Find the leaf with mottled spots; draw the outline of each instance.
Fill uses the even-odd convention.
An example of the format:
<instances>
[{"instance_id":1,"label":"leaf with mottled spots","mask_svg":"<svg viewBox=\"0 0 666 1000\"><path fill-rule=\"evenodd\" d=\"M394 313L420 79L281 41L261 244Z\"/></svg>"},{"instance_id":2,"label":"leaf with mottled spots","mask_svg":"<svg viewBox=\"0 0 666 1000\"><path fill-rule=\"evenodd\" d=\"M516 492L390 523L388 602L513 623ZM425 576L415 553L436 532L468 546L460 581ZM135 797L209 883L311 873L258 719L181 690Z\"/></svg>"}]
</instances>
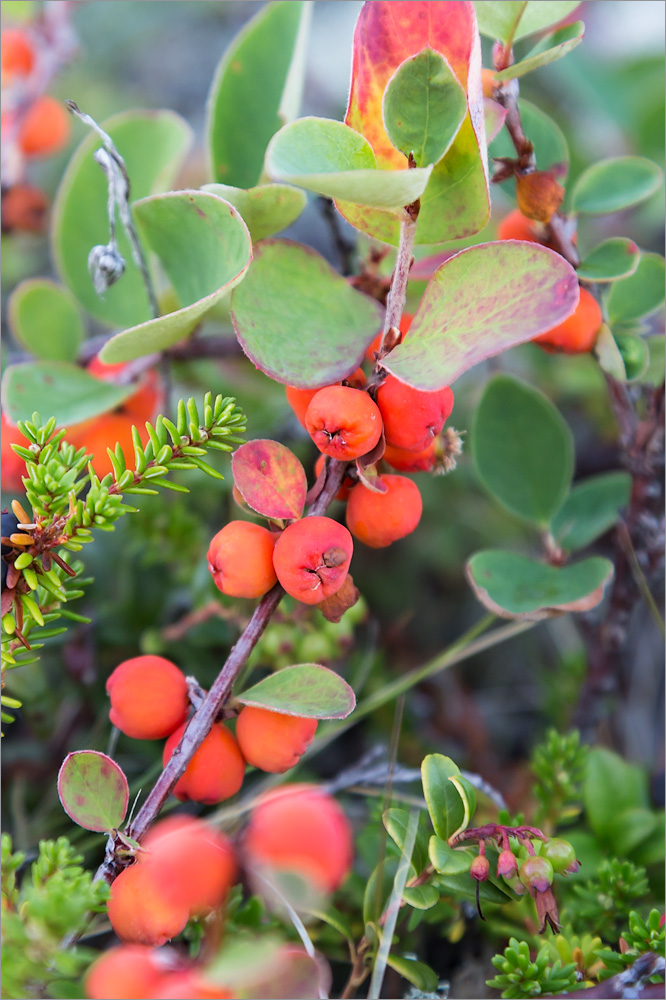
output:
<instances>
[{"instance_id":1,"label":"leaf with mottled spots","mask_svg":"<svg viewBox=\"0 0 666 1000\"><path fill-rule=\"evenodd\" d=\"M352 288L323 258L310 248L285 240L265 240L256 245L252 264L245 279L232 293L231 314L238 339L244 351L257 367L277 381L300 388L317 388L340 381L351 374L363 361L365 351L376 336L382 321L382 310L377 302Z\"/></svg>"},{"instance_id":2,"label":"leaf with mottled spots","mask_svg":"<svg viewBox=\"0 0 666 1000\"><path fill-rule=\"evenodd\" d=\"M336 672L320 665L308 663L283 668L237 696L237 700L243 704L261 707L283 714L300 717L324 719L345 719L353 710L356 703L354 692L347 682Z\"/></svg>"},{"instance_id":3,"label":"leaf with mottled spots","mask_svg":"<svg viewBox=\"0 0 666 1000\"><path fill-rule=\"evenodd\" d=\"M138 227L146 243L157 256L170 280L180 308L117 334L104 345L99 357L107 364L126 361L166 349L189 335L206 313L222 300L244 276L251 260L252 244L248 229L236 208L216 195L206 192L184 190L144 199L133 206Z\"/></svg>"},{"instance_id":4,"label":"leaf with mottled spots","mask_svg":"<svg viewBox=\"0 0 666 1000\"><path fill-rule=\"evenodd\" d=\"M356 27L353 44L351 88L345 122L365 137L373 148L378 166L384 169L407 169L407 157L391 143L382 118L382 102L386 88L393 75L405 61L426 49L434 50L446 60L466 96L466 110L462 124L446 154L436 165L421 199L416 236L417 244L439 243L477 233L485 224L489 213L489 201L479 40L473 3L455 0L445 3L431 3L420 0L374 0L363 4ZM385 211L357 206L342 200L335 204L354 227L395 246L399 237L399 220Z\"/></svg>"},{"instance_id":5,"label":"leaf with mottled spots","mask_svg":"<svg viewBox=\"0 0 666 1000\"><path fill-rule=\"evenodd\" d=\"M533 243L507 241L480 245L462 251L449 259L436 270L426 289L407 336L381 364L400 380L421 390L434 391L450 384L464 372L485 359L531 339L560 323L574 311L579 295L576 272L559 254Z\"/></svg>"},{"instance_id":6,"label":"leaf with mottled spots","mask_svg":"<svg viewBox=\"0 0 666 1000\"><path fill-rule=\"evenodd\" d=\"M129 797L128 780L119 765L106 755L98 751L84 750L67 754L58 774L58 794L64 810L74 822L86 829L97 832L110 831L119 827L126 815Z\"/></svg>"},{"instance_id":7,"label":"leaf with mottled spots","mask_svg":"<svg viewBox=\"0 0 666 1000\"><path fill-rule=\"evenodd\" d=\"M613 564L606 558L594 557L561 567L552 566L513 552L497 550L486 550L475 554L466 562L465 573L477 599L488 609L500 617L530 621L536 621L568 612L587 611L597 606L603 598L605 588L615 574Z\"/></svg>"},{"instance_id":8,"label":"leaf with mottled spots","mask_svg":"<svg viewBox=\"0 0 666 1000\"><path fill-rule=\"evenodd\" d=\"M265 439L257 439L241 445L232 456L232 468L235 485L248 505L259 514L272 519L299 519L304 507L307 490L307 477L301 462L288 448L276 441Z\"/></svg>"}]
</instances>

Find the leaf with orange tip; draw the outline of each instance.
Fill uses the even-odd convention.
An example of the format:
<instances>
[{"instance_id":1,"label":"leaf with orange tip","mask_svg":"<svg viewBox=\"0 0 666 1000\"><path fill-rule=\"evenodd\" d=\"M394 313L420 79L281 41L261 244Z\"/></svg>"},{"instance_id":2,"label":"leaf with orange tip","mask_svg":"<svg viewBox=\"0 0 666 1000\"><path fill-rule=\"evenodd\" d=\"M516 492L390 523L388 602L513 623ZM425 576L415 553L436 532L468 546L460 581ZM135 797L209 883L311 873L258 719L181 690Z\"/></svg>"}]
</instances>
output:
<instances>
[{"instance_id":1,"label":"leaf with orange tip","mask_svg":"<svg viewBox=\"0 0 666 1000\"><path fill-rule=\"evenodd\" d=\"M240 446L232 456L232 468L236 487L244 501L256 512L270 518L279 519L299 518L303 510L307 489L306 474L299 460L288 448L278 442L270 440L254 440Z\"/></svg>"},{"instance_id":2,"label":"leaf with orange tip","mask_svg":"<svg viewBox=\"0 0 666 1000\"><path fill-rule=\"evenodd\" d=\"M407 158L393 146L387 134L382 115L383 95L390 80L403 62L429 48L444 57L466 94L467 110L462 125L448 151L436 165L421 200L416 242L430 244L461 238L479 231L488 219L489 201L481 78L480 45L473 3L455 0L445 3L430 3L419 0L376 0L364 4L355 29L350 97L345 122L369 140L380 168L396 170L407 169ZM354 226L382 241L397 245L400 221L383 210L361 207L338 201L337 208Z\"/></svg>"}]
</instances>

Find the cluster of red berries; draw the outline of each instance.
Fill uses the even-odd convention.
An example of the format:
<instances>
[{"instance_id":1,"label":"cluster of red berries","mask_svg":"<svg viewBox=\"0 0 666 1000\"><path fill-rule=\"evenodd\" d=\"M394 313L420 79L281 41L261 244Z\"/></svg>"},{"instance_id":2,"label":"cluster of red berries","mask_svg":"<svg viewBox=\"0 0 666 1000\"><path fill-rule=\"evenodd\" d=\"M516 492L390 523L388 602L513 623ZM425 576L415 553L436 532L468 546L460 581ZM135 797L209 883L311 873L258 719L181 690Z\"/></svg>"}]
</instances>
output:
<instances>
[{"instance_id":1,"label":"cluster of red berries","mask_svg":"<svg viewBox=\"0 0 666 1000\"><path fill-rule=\"evenodd\" d=\"M178 818L158 823L144 840L135 864L125 869L114 882L108 910L112 926L122 940L134 943L160 945L180 932L192 915L221 906L237 871L233 851L225 837L197 821ZM335 800L312 785L291 785L262 797L254 808L244 841L244 854L254 867L297 870L320 891L333 891L347 874L352 859L352 837L348 822ZM226 723L215 723L173 789L176 798L214 805L236 794L243 784L246 762L266 772L281 773L294 766L315 735L318 720L285 715L259 707L245 706L237 718L235 736ZM187 679L174 663L157 655L144 655L123 662L111 673L106 686L111 700L110 719L124 734L141 739L167 738L162 763L169 761L185 730L189 704Z\"/></svg>"}]
</instances>

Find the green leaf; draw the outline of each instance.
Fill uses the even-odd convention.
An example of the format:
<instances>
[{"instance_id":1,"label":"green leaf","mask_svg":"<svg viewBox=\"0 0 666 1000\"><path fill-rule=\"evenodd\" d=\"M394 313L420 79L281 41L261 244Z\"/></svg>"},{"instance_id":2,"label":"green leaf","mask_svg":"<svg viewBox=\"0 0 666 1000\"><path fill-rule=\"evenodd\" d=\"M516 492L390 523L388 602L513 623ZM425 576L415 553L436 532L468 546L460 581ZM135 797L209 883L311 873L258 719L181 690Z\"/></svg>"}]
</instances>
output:
<instances>
[{"instance_id":1,"label":"green leaf","mask_svg":"<svg viewBox=\"0 0 666 1000\"><path fill-rule=\"evenodd\" d=\"M648 369L650 362L650 354L648 345L644 337L628 334L615 333L615 339L623 361L628 381L640 381Z\"/></svg>"},{"instance_id":2,"label":"green leaf","mask_svg":"<svg viewBox=\"0 0 666 1000\"><path fill-rule=\"evenodd\" d=\"M572 207L575 212L587 214L605 214L619 211L640 203L648 199L662 184L663 174L659 167L651 161L642 157L624 156L595 163L584 171L575 182L572 192Z\"/></svg>"},{"instance_id":3,"label":"green leaf","mask_svg":"<svg viewBox=\"0 0 666 1000\"><path fill-rule=\"evenodd\" d=\"M430 838L429 849L429 857L433 866L439 874L450 875L462 874L469 871L473 858L465 849L455 849L451 847L440 837L434 835Z\"/></svg>"},{"instance_id":4,"label":"green leaf","mask_svg":"<svg viewBox=\"0 0 666 1000\"><path fill-rule=\"evenodd\" d=\"M407 156L412 152L417 168L437 163L446 153L458 132L467 112L467 101L465 92L449 63L440 53L427 46L419 53L406 59L398 68L388 82L383 98L383 120L387 135L395 147Z\"/></svg>"},{"instance_id":5,"label":"green leaf","mask_svg":"<svg viewBox=\"0 0 666 1000\"><path fill-rule=\"evenodd\" d=\"M439 902L440 895L438 890L435 886L428 884L417 886L407 886L403 891L402 896L406 903L416 909L422 910L426 910L431 908Z\"/></svg>"},{"instance_id":6,"label":"green leaf","mask_svg":"<svg viewBox=\"0 0 666 1000\"><path fill-rule=\"evenodd\" d=\"M310 4L296 0L266 4L248 23L230 45L217 68L208 99L206 133L213 180L241 188L250 188L259 182L262 174L266 147L273 134L286 122L294 119L298 113L303 83L305 48L310 17Z\"/></svg>"},{"instance_id":7,"label":"green leaf","mask_svg":"<svg viewBox=\"0 0 666 1000\"><path fill-rule=\"evenodd\" d=\"M449 781L450 777L460 778L460 771L456 764L449 758L440 754L430 754L424 758L421 769L424 794L433 826L438 836L445 841L463 826L465 814L465 807L459 792L453 783Z\"/></svg>"},{"instance_id":8,"label":"green leaf","mask_svg":"<svg viewBox=\"0 0 666 1000\"><path fill-rule=\"evenodd\" d=\"M584 22L578 21L573 24L567 25L542 40L520 61L495 74L495 80L500 82L520 77L560 59L571 51L582 41L585 30Z\"/></svg>"},{"instance_id":9,"label":"green leaf","mask_svg":"<svg viewBox=\"0 0 666 1000\"><path fill-rule=\"evenodd\" d=\"M88 255L93 246L107 243L109 238L107 210L107 182L101 168L93 159L93 152L102 145L97 135L91 133L76 150L60 184L53 206L52 251L58 274L81 304L96 318L108 325L122 327L141 322L150 317L149 303L141 276L133 261L130 247L121 225L117 225L119 249L126 261L126 269L121 279L100 298L95 291L87 266ZM130 180L132 198L141 198L168 188L175 177L191 142L192 134L186 122L172 111L132 111L117 115L102 123L102 128L110 135L124 159Z\"/></svg>"},{"instance_id":10,"label":"green leaf","mask_svg":"<svg viewBox=\"0 0 666 1000\"><path fill-rule=\"evenodd\" d=\"M258 513L268 518L281 519L298 519L302 514L308 487L306 473L298 458L287 448L279 442L258 438L240 446L232 455L232 468L235 484L247 504Z\"/></svg>"},{"instance_id":11,"label":"green leaf","mask_svg":"<svg viewBox=\"0 0 666 1000\"><path fill-rule=\"evenodd\" d=\"M594 833L607 845L610 841L611 833L617 817L628 810L649 808L649 800L646 774L642 767L626 762L617 754L603 747L593 747L587 755L583 786L583 797L587 820Z\"/></svg>"},{"instance_id":12,"label":"green leaf","mask_svg":"<svg viewBox=\"0 0 666 1000\"><path fill-rule=\"evenodd\" d=\"M640 258L640 250L633 241L620 237L613 237L600 244L587 254L577 269L579 280L601 283L614 281L632 274L636 271Z\"/></svg>"},{"instance_id":13,"label":"green leaf","mask_svg":"<svg viewBox=\"0 0 666 1000\"><path fill-rule=\"evenodd\" d=\"M291 183L323 195L367 206L391 209L401 214L404 206L412 203L423 193L433 167L408 170L378 170L372 147L363 136L343 123L323 118L305 117L282 128L272 139L266 152L266 170L274 179Z\"/></svg>"},{"instance_id":14,"label":"green leaf","mask_svg":"<svg viewBox=\"0 0 666 1000\"><path fill-rule=\"evenodd\" d=\"M410 821L410 814L408 810L400 807L392 807L385 810L382 817L383 824L389 835L404 854L408 828ZM412 862L418 874L424 870L428 862L428 835L422 814L420 814L412 857Z\"/></svg>"},{"instance_id":15,"label":"green leaf","mask_svg":"<svg viewBox=\"0 0 666 1000\"><path fill-rule=\"evenodd\" d=\"M175 291L181 307L175 311L126 330L110 339L99 354L105 363L126 361L168 348L189 335L205 314L215 305L244 277L251 259L252 246L248 230L238 212L233 206L209 192L179 191L144 199L134 205L137 224L147 244L157 255Z\"/></svg>"},{"instance_id":16,"label":"green leaf","mask_svg":"<svg viewBox=\"0 0 666 1000\"><path fill-rule=\"evenodd\" d=\"M461 875L438 875L436 881L444 895L451 895L455 898L461 897L476 900L477 883L479 888L479 899L483 902L502 905L516 898L500 887L494 879L478 883L467 874Z\"/></svg>"},{"instance_id":17,"label":"green leaf","mask_svg":"<svg viewBox=\"0 0 666 1000\"><path fill-rule=\"evenodd\" d=\"M300 216L306 205L307 199L305 193L287 185L275 184L267 184L245 190L227 185L214 183L205 185L202 189L227 201L237 208L249 230L253 243L263 239L290 226Z\"/></svg>"},{"instance_id":18,"label":"green leaf","mask_svg":"<svg viewBox=\"0 0 666 1000\"><path fill-rule=\"evenodd\" d=\"M607 829L608 838L617 857L621 858L629 855L653 834L658 825L658 814L646 808L633 808L618 813L610 823Z\"/></svg>"},{"instance_id":19,"label":"green leaf","mask_svg":"<svg viewBox=\"0 0 666 1000\"><path fill-rule=\"evenodd\" d=\"M119 827L126 815L129 797L129 786L123 771L109 756L96 751L85 750L68 753L58 773L58 794L64 810L74 822L86 829L97 832L110 831Z\"/></svg>"},{"instance_id":20,"label":"green leaf","mask_svg":"<svg viewBox=\"0 0 666 1000\"><path fill-rule=\"evenodd\" d=\"M561 256L535 244L507 241L479 245L457 253L439 267L429 282L406 338L382 361L382 366L402 381L423 391L434 391L452 383L464 372L485 359L531 339L561 322L573 312L579 296L579 287L575 272ZM506 286L510 274L510 291Z\"/></svg>"},{"instance_id":21,"label":"green leaf","mask_svg":"<svg viewBox=\"0 0 666 1000\"><path fill-rule=\"evenodd\" d=\"M2 408L11 422L29 419L36 410L56 418L58 426L70 426L117 407L136 391L136 385L122 385L103 381L94 377L79 367L68 362L55 361L24 362L6 368L2 383Z\"/></svg>"},{"instance_id":22,"label":"green leaf","mask_svg":"<svg viewBox=\"0 0 666 1000\"><path fill-rule=\"evenodd\" d=\"M630 499L632 480L627 472L613 472L594 476L574 485L564 503L555 515L551 523L551 531L557 543L568 553L586 547L607 531L617 522L620 509L626 506Z\"/></svg>"},{"instance_id":23,"label":"green leaf","mask_svg":"<svg viewBox=\"0 0 666 1000\"><path fill-rule=\"evenodd\" d=\"M608 325L603 323L597 335L593 349L593 354L597 359L601 368L619 382L626 382L627 376L622 355L615 339Z\"/></svg>"},{"instance_id":24,"label":"green leaf","mask_svg":"<svg viewBox=\"0 0 666 1000\"><path fill-rule=\"evenodd\" d=\"M327 910L313 909L309 911L315 918L322 921L334 929L349 942L354 942L354 933L348 917L333 907L329 907Z\"/></svg>"},{"instance_id":25,"label":"green leaf","mask_svg":"<svg viewBox=\"0 0 666 1000\"><path fill-rule=\"evenodd\" d=\"M432 993L437 990L439 981L437 973L429 966L417 960L390 953L386 960L388 965L411 983L422 993ZM434 890L438 898L439 894Z\"/></svg>"},{"instance_id":26,"label":"green leaf","mask_svg":"<svg viewBox=\"0 0 666 1000\"><path fill-rule=\"evenodd\" d=\"M604 589L614 575L614 565L607 559L595 557L562 567L551 566L512 552L497 550L484 550L470 557L465 567L466 576L478 600L487 608L500 617L536 621L568 611L585 611L598 605L603 597Z\"/></svg>"},{"instance_id":27,"label":"green leaf","mask_svg":"<svg viewBox=\"0 0 666 1000\"><path fill-rule=\"evenodd\" d=\"M541 392L509 375L497 375L488 383L476 411L472 426L472 455L477 473L483 485L504 508L521 517L545 528L563 502L569 488L573 471L574 452L571 432L558 410Z\"/></svg>"},{"instance_id":28,"label":"green leaf","mask_svg":"<svg viewBox=\"0 0 666 1000\"><path fill-rule=\"evenodd\" d=\"M513 42L556 24L579 6L580 0L549 0L548 4L539 0L480 0L475 0L474 4L477 16L479 31L491 39L496 39L504 43Z\"/></svg>"},{"instance_id":29,"label":"green leaf","mask_svg":"<svg viewBox=\"0 0 666 1000\"><path fill-rule=\"evenodd\" d=\"M611 326L620 323L627 323L649 315L661 308L664 303L664 281L665 275L664 258L657 253L643 253L636 269L633 274L614 283L611 287L607 303L609 322Z\"/></svg>"},{"instance_id":30,"label":"green leaf","mask_svg":"<svg viewBox=\"0 0 666 1000\"><path fill-rule=\"evenodd\" d=\"M334 671L316 664L309 663L283 668L237 696L237 700L243 704L261 707L283 714L301 717L324 719L344 719L353 711L356 703L354 692L344 679Z\"/></svg>"},{"instance_id":31,"label":"green leaf","mask_svg":"<svg viewBox=\"0 0 666 1000\"><path fill-rule=\"evenodd\" d=\"M30 279L20 283L12 292L8 301L8 320L15 339L38 359L61 361L74 361L85 332L82 314L75 300L65 288L47 279Z\"/></svg>"},{"instance_id":32,"label":"green leaf","mask_svg":"<svg viewBox=\"0 0 666 1000\"><path fill-rule=\"evenodd\" d=\"M539 108L527 101L519 99L518 105L524 130L533 144L536 160L540 170L547 170L558 166L557 178L564 185L567 176L570 156L567 142L563 133L554 120ZM488 150L489 157L508 157L515 158L515 149L506 129L502 129L489 145ZM512 178L501 183L502 191L515 199L516 195L516 180Z\"/></svg>"},{"instance_id":33,"label":"green leaf","mask_svg":"<svg viewBox=\"0 0 666 1000\"><path fill-rule=\"evenodd\" d=\"M320 256L309 248L289 241L267 240L255 246L253 262L245 279L234 291L231 302L232 319L242 348L255 365L277 381L303 388L321 387L339 381L352 373L362 362L365 350L375 337L381 325L381 310L378 303L354 289Z\"/></svg>"}]
</instances>

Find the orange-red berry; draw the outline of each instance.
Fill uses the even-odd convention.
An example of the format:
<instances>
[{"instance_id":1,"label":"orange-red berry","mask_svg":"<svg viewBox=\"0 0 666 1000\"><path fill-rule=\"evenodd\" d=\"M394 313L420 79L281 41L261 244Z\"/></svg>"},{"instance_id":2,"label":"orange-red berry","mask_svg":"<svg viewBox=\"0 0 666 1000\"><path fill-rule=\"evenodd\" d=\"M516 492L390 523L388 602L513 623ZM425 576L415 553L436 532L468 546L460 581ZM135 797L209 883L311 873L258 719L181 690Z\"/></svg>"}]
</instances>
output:
<instances>
[{"instance_id":1,"label":"orange-red berry","mask_svg":"<svg viewBox=\"0 0 666 1000\"><path fill-rule=\"evenodd\" d=\"M346 518L347 524L352 534L366 545L373 548L382 548L411 533L418 525L422 511L422 499L418 488L412 480L396 475L382 475L381 482L387 486L387 492L379 493L369 490L361 483L351 491L347 507Z\"/></svg>"},{"instance_id":2,"label":"orange-red berry","mask_svg":"<svg viewBox=\"0 0 666 1000\"><path fill-rule=\"evenodd\" d=\"M451 389L446 387L434 392L425 392L413 388L401 382L390 374L379 387L376 398L384 423L386 444L406 450L419 452L425 450L443 427L452 410L454 399Z\"/></svg>"},{"instance_id":3,"label":"orange-red berry","mask_svg":"<svg viewBox=\"0 0 666 1000\"><path fill-rule=\"evenodd\" d=\"M349 461L368 453L377 443L382 433L382 417L376 404L365 391L343 386L331 386L319 391L312 400L305 415L305 427L319 450L324 454L341 461Z\"/></svg>"},{"instance_id":4,"label":"orange-red berry","mask_svg":"<svg viewBox=\"0 0 666 1000\"><path fill-rule=\"evenodd\" d=\"M342 525L328 517L312 516L294 522L283 531L276 542L273 559L278 580L288 594L305 604L317 604L336 593L342 585L347 575L353 551L353 542L348 530Z\"/></svg>"},{"instance_id":5,"label":"orange-red berry","mask_svg":"<svg viewBox=\"0 0 666 1000\"><path fill-rule=\"evenodd\" d=\"M127 735L139 739L158 739L168 736L186 719L189 706L186 678L178 667L170 661L157 655L143 655L125 661L115 668L105 684L111 701L110 721Z\"/></svg>"},{"instance_id":6,"label":"orange-red berry","mask_svg":"<svg viewBox=\"0 0 666 1000\"><path fill-rule=\"evenodd\" d=\"M121 404L117 411L131 418L133 422L139 425L153 420L164 400L164 394L159 374L155 368L146 372L138 383L136 391ZM127 366L127 361L108 365L97 356L91 360L87 366L88 373L105 382L116 382Z\"/></svg>"},{"instance_id":7,"label":"orange-red berry","mask_svg":"<svg viewBox=\"0 0 666 1000\"><path fill-rule=\"evenodd\" d=\"M579 302L574 312L562 323L543 334L535 338L535 342L550 353L561 352L569 354L586 353L592 350L604 318L599 305L592 293L581 287Z\"/></svg>"},{"instance_id":8,"label":"orange-red berry","mask_svg":"<svg viewBox=\"0 0 666 1000\"><path fill-rule=\"evenodd\" d=\"M273 564L273 554L276 537L266 528L248 521L235 520L230 522L212 538L207 555L208 567L219 590L227 596L258 599L274 586L277 580Z\"/></svg>"},{"instance_id":9,"label":"orange-red berry","mask_svg":"<svg viewBox=\"0 0 666 1000\"><path fill-rule=\"evenodd\" d=\"M186 998L190 1000L233 1000L234 994L228 991L223 987L210 984L203 979L201 975L195 971L191 970L186 972L175 973L162 980L160 991L151 995L151 1000L182 1000Z\"/></svg>"},{"instance_id":10,"label":"orange-red berry","mask_svg":"<svg viewBox=\"0 0 666 1000\"><path fill-rule=\"evenodd\" d=\"M278 869L294 870L302 874L322 891L334 891L350 871L353 857L353 840L351 827L344 813L334 798L315 786L298 784L271 791L260 798L252 813L245 839L245 852L257 864Z\"/></svg>"},{"instance_id":11,"label":"orange-red berry","mask_svg":"<svg viewBox=\"0 0 666 1000\"><path fill-rule=\"evenodd\" d=\"M499 222L497 234L499 240L518 240L537 243L540 242L536 233L533 222L521 213L519 209L515 209Z\"/></svg>"},{"instance_id":12,"label":"orange-red berry","mask_svg":"<svg viewBox=\"0 0 666 1000\"><path fill-rule=\"evenodd\" d=\"M189 917L189 908L183 903L179 904L170 899L163 884L168 873L161 873L152 865L133 864L120 873L112 884L110 897L107 904L108 917L116 934L124 942L159 946L177 935L184 929Z\"/></svg>"},{"instance_id":13,"label":"orange-red berry","mask_svg":"<svg viewBox=\"0 0 666 1000\"><path fill-rule=\"evenodd\" d=\"M494 83L495 71L488 68L483 68L481 71L482 91L484 97L492 98L494 89Z\"/></svg>"},{"instance_id":14,"label":"orange-red berry","mask_svg":"<svg viewBox=\"0 0 666 1000\"><path fill-rule=\"evenodd\" d=\"M62 149L68 141L71 126L68 113L63 104L49 95L44 94L37 98L29 108L19 127L18 144L25 155L35 157L52 155Z\"/></svg>"},{"instance_id":15,"label":"orange-red berry","mask_svg":"<svg viewBox=\"0 0 666 1000\"><path fill-rule=\"evenodd\" d=\"M11 444L18 444L27 448L29 443L15 426L11 424L3 413L0 417L1 438L0 443L2 489L12 491L23 491L22 477L27 476L25 461L13 451Z\"/></svg>"},{"instance_id":16,"label":"orange-red berry","mask_svg":"<svg viewBox=\"0 0 666 1000\"><path fill-rule=\"evenodd\" d=\"M199 818L178 815L161 820L148 832L141 845L143 849L138 856L139 865L150 864L162 873L163 887L170 900L187 906L191 916L204 914L219 907L223 903L236 876L236 864L232 844L224 834Z\"/></svg>"},{"instance_id":17,"label":"orange-red berry","mask_svg":"<svg viewBox=\"0 0 666 1000\"><path fill-rule=\"evenodd\" d=\"M245 762L234 736L223 724L215 724L193 756L184 773L173 788L173 795L182 801L191 800L207 804L216 804L236 794L242 786L245 768ZM184 724L170 736L165 745L163 755L163 767L168 763L185 730Z\"/></svg>"},{"instance_id":18,"label":"orange-red berry","mask_svg":"<svg viewBox=\"0 0 666 1000\"><path fill-rule=\"evenodd\" d=\"M2 31L0 39L1 53L0 58L2 85L9 85L17 77L29 75L34 67L35 59L34 46L24 31L19 28L7 28Z\"/></svg>"},{"instance_id":19,"label":"orange-red berry","mask_svg":"<svg viewBox=\"0 0 666 1000\"><path fill-rule=\"evenodd\" d=\"M236 737L246 762L266 772L283 773L295 765L313 740L317 727L317 720L278 713L261 707L244 706L238 717L236 727Z\"/></svg>"},{"instance_id":20,"label":"orange-red berry","mask_svg":"<svg viewBox=\"0 0 666 1000\"><path fill-rule=\"evenodd\" d=\"M165 973L157 960L155 950L149 946L136 944L117 946L103 953L92 965L86 974L85 981L86 996L92 1000L130 1000L141 997L153 997L164 982Z\"/></svg>"},{"instance_id":21,"label":"orange-red berry","mask_svg":"<svg viewBox=\"0 0 666 1000\"><path fill-rule=\"evenodd\" d=\"M406 472L431 471L437 462L437 446L434 438L430 445L425 449L418 452L410 451L389 445L386 446L383 456L384 461L393 468L399 471Z\"/></svg>"},{"instance_id":22,"label":"orange-red berry","mask_svg":"<svg viewBox=\"0 0 666 1000\"><path fill-rule=\"evenodd\" d=\"M314 389L306 389L289 386L285 386L285 391L287 399L291 406L298 420L304 428L306 427L305 420L305 415L311 401L317 393L321 391L321 387ZM345 380L351 387L359 389L363 387L366 383L366 378L364 373L360 367Z\"/></svg>"},{"instance_id":23,"label":"orange-red berry","mask_svg":"<svg viewBox=\"0 0 666 1000\"><path fill-rule=\"evenodd\" d=\"M48 203L46 195L41 189L32 185L20 183L11 186L2 191L1 209L2 213L2 232L11 232L15 230L30 232L41 233L45 232Z\"/></svg>"}]
</instances>

